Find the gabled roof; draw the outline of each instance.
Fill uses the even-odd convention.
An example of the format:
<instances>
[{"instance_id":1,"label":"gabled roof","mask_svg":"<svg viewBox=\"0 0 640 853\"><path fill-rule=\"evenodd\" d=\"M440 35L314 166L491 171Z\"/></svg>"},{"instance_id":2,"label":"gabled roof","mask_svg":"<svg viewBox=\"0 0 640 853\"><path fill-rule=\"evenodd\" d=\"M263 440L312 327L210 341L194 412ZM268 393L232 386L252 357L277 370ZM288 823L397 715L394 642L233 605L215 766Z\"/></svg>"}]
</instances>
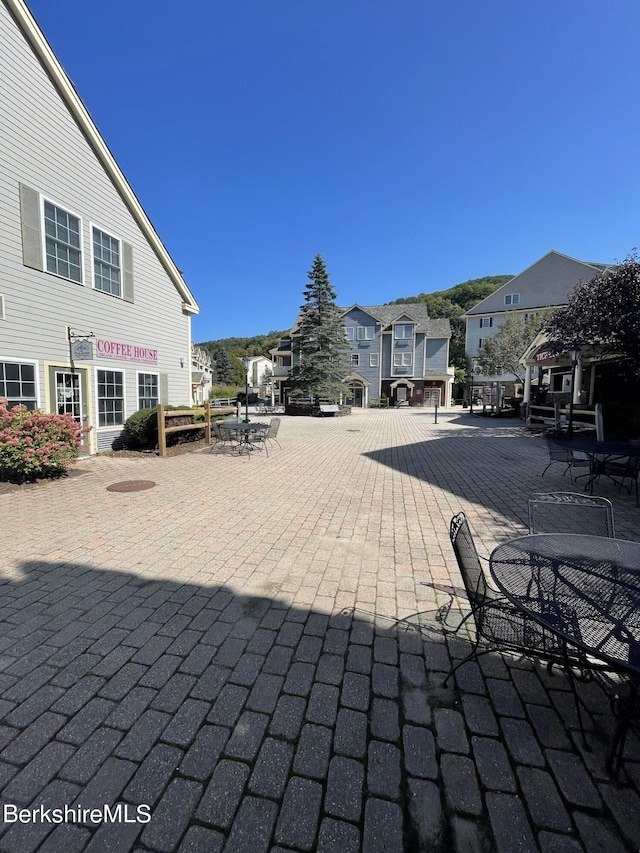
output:
<instances>
[{"instance_id":1,"label":"gabled roof","mask_svg":"<svg viewBox=\"0 0 640 853\"><path fill-rule=\"evenodd\" d=\"M511 310L523 310L538 309L566 304L569 296L580 280L590 280L608 267L603 264L597 264L581 261L552 250L521 273L499 288L465 313L465 317L483 314L493 314ZM517 305L505 306L505 295L519 293L520 299Z\"/></svg>"},{"instance_id":2,"label":"gabled roof","mask_svg":"<svg viewBox=\"0 0 640 853\"><path fill-rule=\"evenodd\" d=\"M347 308L338 308L343 318L353 310L359 310L378 321L384 329L390 326L401 318L406 317L415 323L417 332L423 333L432 338L449 338L451 334L450 321L446 319L431 319L428 314L427 304L418 302L395 305L364 306L355 304ZM299 313L291 330L294 334L299 325L300 319Z\"/></svg>"},{"instance_id":3,"label":"gabled roof","mask_svg":"<svg viewBox=\"0 0 640 853\"><path fill-rule=\"evenodd\" d=\"M182 276L119 167L69 78L23 0L4 0L5 4L72 115L108 176L111 180L183 300L182 309L186 314L199 314L199 307Z\"/></svg>"}]
</instances>

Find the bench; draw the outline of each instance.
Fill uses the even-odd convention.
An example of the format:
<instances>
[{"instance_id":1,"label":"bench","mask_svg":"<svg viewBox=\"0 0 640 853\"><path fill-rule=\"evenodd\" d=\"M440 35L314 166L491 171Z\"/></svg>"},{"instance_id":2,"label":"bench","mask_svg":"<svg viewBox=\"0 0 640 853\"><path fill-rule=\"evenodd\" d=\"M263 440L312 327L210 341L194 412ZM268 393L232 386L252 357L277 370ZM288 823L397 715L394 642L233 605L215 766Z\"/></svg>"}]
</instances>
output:
<instances>
[{"instance_id":1,"label":"bench","mask_svg":"<svg viewBox=\"0 0 640 853\"><path fill-rule=\"evenodd\" d=\"M334 416L340 413L340 406L337 404L319 404L319 411L321 416L329 415Z\"/></svg>"}]
</instances>

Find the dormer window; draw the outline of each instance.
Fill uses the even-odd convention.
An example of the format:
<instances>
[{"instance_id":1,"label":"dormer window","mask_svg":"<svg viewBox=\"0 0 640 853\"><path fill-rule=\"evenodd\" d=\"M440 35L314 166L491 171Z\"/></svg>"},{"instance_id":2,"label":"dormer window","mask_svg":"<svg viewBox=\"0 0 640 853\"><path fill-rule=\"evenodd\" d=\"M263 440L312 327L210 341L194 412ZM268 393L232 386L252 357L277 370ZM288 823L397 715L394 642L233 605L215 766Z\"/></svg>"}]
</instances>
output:
<instances>
[{"instance_id":1,"label":"dormer window","mask_svg":"<svg viewBox=\"0 0 640 853\"><path fill-rule=\"evenodd\" d=\"M511 294L506 294L504 298L506 306L519 304L520 300L520 293L513 293Z\"/></svg>"},{"instance_id":2,"label":"dormer window","mask_svg":"<svg viewBox=\"0 0 640 853\"><path fill-rule=\"evenodd\" d=\"M414 330L413 324L399 324L395 326L394 336L396 340L407 339L413 338Z\"/></svg>"}]
</instances>

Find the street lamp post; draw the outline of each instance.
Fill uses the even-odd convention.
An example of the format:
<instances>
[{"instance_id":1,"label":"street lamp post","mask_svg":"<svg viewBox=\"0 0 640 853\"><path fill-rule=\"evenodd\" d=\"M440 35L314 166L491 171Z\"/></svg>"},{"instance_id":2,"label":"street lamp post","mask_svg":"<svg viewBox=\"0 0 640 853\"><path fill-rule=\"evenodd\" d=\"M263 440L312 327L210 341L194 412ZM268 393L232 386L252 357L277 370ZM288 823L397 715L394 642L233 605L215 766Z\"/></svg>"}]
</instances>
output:
<instances>
[{"instance_id":1,"label":"street lamp post","mask_svg":"<svg viewBox=\"0 0 640 853\"><path fill-rule=\"evenodd\" d=\"M574 346L569 349L569 354L571 365L570 401L569 404L569 415L567 435L570 440L573 436L573 413L575 389L575 378L577 365L580 357L580 347Z\"/></svg>"},{"instance_id":2,"label":"street lamp post","mask_svg":"<svg viewBox=\"0 0 640 853\"><path fill-rule=\"evenodd\" d=\"M242 361L245 373L245 422L249 423L248 410L248 372L250 365L250 360L247 356Z\"/></svg>"}]
</instances>

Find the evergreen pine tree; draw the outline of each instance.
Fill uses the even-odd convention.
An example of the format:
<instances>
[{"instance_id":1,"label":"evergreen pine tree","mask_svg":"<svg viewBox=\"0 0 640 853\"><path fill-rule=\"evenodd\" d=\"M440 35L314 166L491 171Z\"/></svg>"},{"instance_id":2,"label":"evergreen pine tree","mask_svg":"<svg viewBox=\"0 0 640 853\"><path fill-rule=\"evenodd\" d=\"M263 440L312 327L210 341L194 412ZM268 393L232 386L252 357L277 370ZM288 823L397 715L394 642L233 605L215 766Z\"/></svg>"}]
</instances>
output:
<instances>
[{"instance_id":1,"label":"evergreen pine tree","mask_svg":"<svg viewBox=\"0 0 640 853\"><path fill-rule=\"evenodd\" d=\"M215 355L215 362L216 366L215 373L215 380L217 384L224 385L229 385L233 384L234 378L234 372L232 364L226 349L221 347L217 351Z\"/></svg>"},{"instance_id":2,"label":"evergreen pine tree","mask_svg":"<svg viewBox=\"0 0 640 853\"><path fill-rule=\"evenodd\" d=\"M298 326L292 337L293 352L296 357L291 375L293 386L298 393L308 392L315 402L320 399L337 402L345 388L343 382L348 372L346 360L347 344L343 321L339 310L335 303L336 294L330 282L322 255L316 255L312 268L307 274L310 281L303 293L305 302L300 311Z\"/></svg>"}]
</instances>

